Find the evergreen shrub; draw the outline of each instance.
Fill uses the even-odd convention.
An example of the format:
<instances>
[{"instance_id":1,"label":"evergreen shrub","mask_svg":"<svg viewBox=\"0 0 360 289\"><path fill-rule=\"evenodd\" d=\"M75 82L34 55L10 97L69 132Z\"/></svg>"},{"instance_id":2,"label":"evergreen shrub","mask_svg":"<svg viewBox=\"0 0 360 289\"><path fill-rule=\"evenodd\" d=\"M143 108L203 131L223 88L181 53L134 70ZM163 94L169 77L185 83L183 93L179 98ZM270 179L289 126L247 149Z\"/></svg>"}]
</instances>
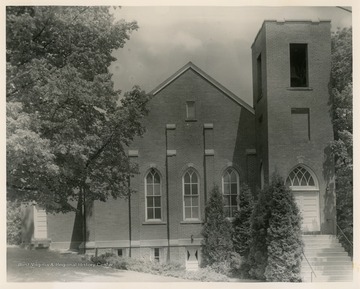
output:
<instances>
[{"instance_id":1,"label":"evergreen shrub","mask_svg":"<svg viewBox=\"0 0 360 289\"><path fill-rule=\"evenodd\" d=\"M225 216L223 208L223 198L217 186L215 186L211 192L210 197L205 209L205 221L202 232L203 239L202 244L202 266L204 267L213 265L215 263L229 261L233 250L232 233L232 226L230 221Z\"/></svg>"},{"instance_id":2,"label":"evergreen shrub","mask_svg":"<svg viewBox=\"0 0 360 289\"><path fill-rule=\"evenodd\" d=\"M269 220L269 227L267 231L267 255L268 253L267 266L265 272L266 280L276 282L301 282L301 266L303 245L301 231L301 216L293 195L289 189L284 185L284 181L279 175L274 175L272 181L271 187L272 191L271 210L271 216Z\"/></svg>"}]
</instances>

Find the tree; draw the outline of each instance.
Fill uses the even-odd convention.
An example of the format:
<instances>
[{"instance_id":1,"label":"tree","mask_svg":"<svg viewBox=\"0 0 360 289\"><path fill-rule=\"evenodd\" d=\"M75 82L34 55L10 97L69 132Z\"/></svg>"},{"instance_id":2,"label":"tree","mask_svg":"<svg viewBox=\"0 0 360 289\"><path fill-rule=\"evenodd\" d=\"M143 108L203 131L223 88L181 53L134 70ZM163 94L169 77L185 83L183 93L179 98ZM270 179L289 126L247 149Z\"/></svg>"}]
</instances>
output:
<instances>
[{"instance_id":1,"label":"tree","mask_svg":"<svg viewBox=\"0 0 360 289\"><path fill-rule=\"evenodd\" d=\"M251 245L251 216L254 209L254 199L251 191L249 187L245 184L240 186L240 193L238 197L239 209L235 214L233 222L233 239L234 251L238 254L245 259L248 257ZM241 272L245 273L244 276L248 275L247 273L250 269L246 262L242 262L242 264L240 267Z\"/></svg>"},{"instance_id":2,"label":"tree","mask_svg":"<svg viewBox=\"0 0 360 289\"><path fill-rule=\"evenodd\" d=\"M86 196L86 201L99 200L104 201L111 197L117 198L128 194L127 179L129 175L136 173L136 168L130 164L124 148L135 138L145 132L140 120L147 112L146 105L148 97L139 87L135 87L120 100L121 92L114 89L108 67L112 61L117 60L111 54L113 50L123 47L131 32L138 28L136 22L114 21L109 7L89 7L39 6L33 7L17 6L6 9L7 120L7 181L8 199L28 202L35 201L49 212L67 212L77 209L72 204Z\"/></svg>"},{"instance_id":3,"label":"tree","mask_svg":"<svg viewBox=\"0 0 360 289\"><path fill-rule=\"evenodd\" d=\"M303 244L301 234L301 217L293 195L288 188L285 187L283 179L279 175L274 175L271 182L272 197L270 209L271 213L266 239L267 245L267 265L264 273L266 281L279 282L301 282L301 267Z\"/></svg>"},{"instance_id":4,"label":"tree","mask_svg":"<svg viewBox=\"0 0 360 289\"><path fill-rule=\"evenodd\" d=\"M272 197L272 190L270 186L267 186L259 192L258 197L255 203L253 212L251 216L251 244L248 256L245 260L243 267L244 266L249 269L248 273L250 277L259 280L266 280L264 273L267 265L268 254L267 247L268 246L267 239L268 230L269 226L269 222L271 215L271 209L270 205Z\"/></svg>"},{"instance_id":5,"label":"tree","mask_svg":"<svg viewBox=\"0 0 360 289\"><path fill-rule=\"evenodd\" d=\"M212 191L208 202L205 209L206 220L205 221L202 232L203 239L202 244L202 258L204 266L211 265L225 261L229 261L233 247L231 236L232 236L232 229L230 221L225 216L223 208L223 198L217 186L215 186Z\"/></svg>"},{"instance_id":6,"label":"tree","mask_svg":"<svg viewBox=\"0 0 360 289\"><path fill-rule=\"evenodd\" d=\"M346 235L346 238L338 231L338 237L347 251L352 255L352 247L345 238L353 240L353 140L353 132L352 83L352 28L339 29L332 35L332 60L330 90L332 101L332 118L334 133L334 141L330 144L332 156L335 160L336 188L337 223Z\"/></svg>"},{"instance_id":7,"label":"tree","mask_svg":"<svg viewBox=\"0 0 360 289\"><path fill-rule=\"evenodd\" d=\"M21 210L20 203L7 201L7 211L6 209L7 217L6 221L7 229L7 244L16 245L22 244L21 243L21 229L22 225Z\"/></svg>"}]
</instances>

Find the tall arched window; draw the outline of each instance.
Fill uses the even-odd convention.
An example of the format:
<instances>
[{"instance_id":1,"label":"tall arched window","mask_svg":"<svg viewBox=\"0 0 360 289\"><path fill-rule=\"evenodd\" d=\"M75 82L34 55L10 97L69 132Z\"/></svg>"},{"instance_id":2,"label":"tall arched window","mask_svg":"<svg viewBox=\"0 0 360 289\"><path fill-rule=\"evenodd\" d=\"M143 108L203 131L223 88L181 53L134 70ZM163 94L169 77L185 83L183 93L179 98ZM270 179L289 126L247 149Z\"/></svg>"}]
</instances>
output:
<instances>
[{"instance_id":1,"label":"tall arched window","mask_svg":"<svg viewBox=\"0 0 360 289\"><path fill-rule=\"evenodd\" d=\"M146 176L145 181L146 206L146 219L149 220L161 220L161 180L160 175L156 170L152 168L148 173Z\"/></svg>"},{"instance_id":2,"label":"tall arched window","mask_svg":"<svg viewBox=\"0 0 360 289\"><path fill-rule=\"evenodd\" d=\"M185 173L183 177L183 196L184 220L192 220L196 219L197 221L200 217L199 202L199 178L196 172L193 168L189 168Z\"/></svg>"},{"instance_id":3,"label":"tall arched window","mask_svg":"<svg viewBox=\"0 0 360 289\"><path fill-rule=\"evenodd\" d=\"M224 205L224 212L227 217L234 217L234 214L238 207L237 201L237 197L239 193L239 178L238 174L235 169L234 169L230 167L226 169L223 175L222 180L223 195Z\"/></svg>"}]
</instances>

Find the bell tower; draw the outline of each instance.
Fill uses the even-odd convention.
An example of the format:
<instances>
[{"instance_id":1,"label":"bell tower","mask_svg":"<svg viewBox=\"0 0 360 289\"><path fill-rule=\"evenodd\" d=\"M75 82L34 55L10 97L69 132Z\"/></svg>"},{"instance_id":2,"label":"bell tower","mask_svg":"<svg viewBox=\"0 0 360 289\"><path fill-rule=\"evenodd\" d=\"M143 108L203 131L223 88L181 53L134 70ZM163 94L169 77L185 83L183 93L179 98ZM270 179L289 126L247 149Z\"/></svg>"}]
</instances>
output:
<instances>
[{"instance_id":1,"label":"bell tower","mask_svg":"<svg viewBox=\"0 0 360 289\"><path fill-rule=\"evenodd\" d=\"M329 154L329 144L333 137L333 131L330 114L328 85L330 80L331 50L331 40L330 21L271 21L264 22L254 41L252 48L253 80L253 100L255 111L257 151L260 165L259 174L263 182L268 182L272 174L276 171L286 180L291 175L292 182L290 186L303 213L303 231L335 233L335 200L333 164ZM308 176L312 177L317 186L309 183Z\"/></svg>"}]
</instances>

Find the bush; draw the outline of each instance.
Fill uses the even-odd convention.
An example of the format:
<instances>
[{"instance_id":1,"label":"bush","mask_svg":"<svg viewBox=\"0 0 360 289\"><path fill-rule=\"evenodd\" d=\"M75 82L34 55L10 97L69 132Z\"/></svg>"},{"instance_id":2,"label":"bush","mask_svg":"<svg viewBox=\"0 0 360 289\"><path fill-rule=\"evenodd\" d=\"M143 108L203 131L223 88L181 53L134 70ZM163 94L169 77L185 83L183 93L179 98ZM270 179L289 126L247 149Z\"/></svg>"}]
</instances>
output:
<instances>
[{"instance_id":1,"label":"bush","mask_svg":"<svg viewBox=\"0 0 360 289\"><path fill-rule=\"evenodd\" d=\"M258 199L254 206L254 210L251 216L251 244L248 257L245 260L243 266L243 274L255 279L260 280L265 280L266 278L264 274L267 263L267 230L269 226L269 220L271 215L271 211L270 204L272 197L272 189L268 186L259 192Z\"/></svg>"},{"instance_id":2,"label":"bush","mask_svg":"<svg viewBox=\"0 0 360 289\"><path fill-rule=\"evenodd\" d=\"M95 264L107 266L123 270L130 270L140 272L148 273L165 276L169 276L178 278L187 279L198 281L221 282L228 281L228 278L226 276L215 271L215 269L210 267L202 268L196 271L186 271L184 267L181 264L173 262L162 264L158 262L148 261L123 257L119 257L114 254L110 253L106 253L96 257L91 257L91 261L95 263ZM220 269L220 264L217 268L218 271L225 270L226 267Z\"/></svg>"},{"instance_id":3,"label":"bush","mask_svg":"<svg viewBox=\"0 0 360 289\"><path fill-rule=\"evenodd\" d=\"M21 212L20 203L18 202L7 201L7 244L14 245L20 245L21 243L21 235L22 223Z\"/></svg>"},{"instance_id":4,"label":"bush","mask_svg":"<svg viewBox=\"0 0 360 289\"><path fill-rule=\"evenodd\" d=\"M269 220L269 226L267 234L267 251L268 256L266 269L264 274L267 281L278 282L301 282L301 274L300 276L301 267L303 244L301 234L301 217L293 195L289 189L285 187L283 179L279 175L274 175L272 181L271 188L272 192L271 209L271 216Z\"/></svg>"},{"instance_id":5,"label":"bush","mask_svg":"<svg viewBox=\"0 0 360 289\"><path fill-rule=\"evenodd\" d=\"M250 189L247 185L242 185L240 188L240 193L238 199L239 206L239 210L235 214L233 224L233 237L234 251L242 256L246 256L249 254L251 239L251 216L254 209L254 201L252 193Z\"/></svg>"},{"instance_id":6,"label":"bush","mask_svg":"<svg viewBox=\"0 0 360 289\"><path fill-rule=\"evenodd\" d=\"M184 275L181 278L194 280L196 281L217 282L224 282L228 281L228 278L224 275L220 274L216 272L210 267L209 266L204 268L200 268L196 271L185 271Z\"/></svg>"},{"instance_id":7,"label":"bush","mask_svg":"<svg viewBox=\"0 0 360 289\"><path fill-rule=\"evenodd\" d=\"M233 249L232 236L232 225L225 217L223 209L223 198L217 186L215 186L212 191L207 206L206 204L205 213L206 217L202 232L203 239L202 244L202 256L203 260L202 266L206 266L211 265L217 262L229 261Z\"/></svg>"},{"instance_id":8,"label":"bush","mask_svg":"<svg viewBox=\"0 0 360 289\"><path fill-rule=\"evenodd\" d=\"M292 193L285 187L283 179L274 173L270 185L260 192L258 201L256 202L251 219L251 245L248 258L244 262L244 268L248 269L249 276L259 280L296 282L301 281L300 274L303 243L301 237L301 218Z\"/></svg>"}]
</instances>

